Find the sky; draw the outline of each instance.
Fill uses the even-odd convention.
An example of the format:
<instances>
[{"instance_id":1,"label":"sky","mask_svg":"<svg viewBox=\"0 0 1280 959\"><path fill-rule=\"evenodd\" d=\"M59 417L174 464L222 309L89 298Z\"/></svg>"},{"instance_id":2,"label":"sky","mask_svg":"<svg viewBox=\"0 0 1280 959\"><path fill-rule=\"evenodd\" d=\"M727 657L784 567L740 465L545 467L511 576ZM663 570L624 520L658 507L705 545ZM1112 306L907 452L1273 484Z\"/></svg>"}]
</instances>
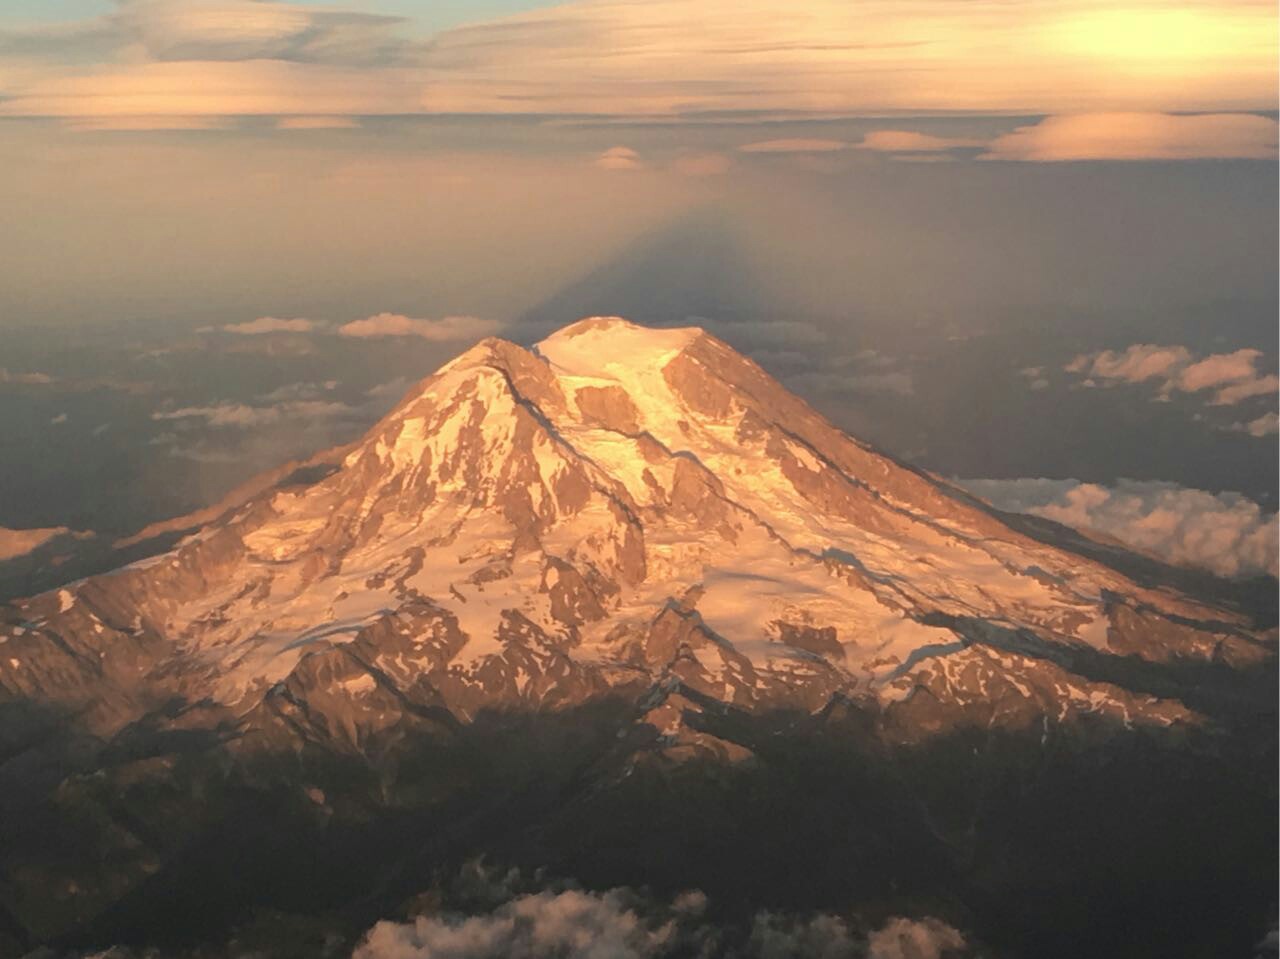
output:
<instances>
[{"instance_id":1,"label":"sky","mask_svg":"<svg viewBox=\"0 0 1280 959\"><path fill-rule=\"evenodd\" d=\"M495 333L526 344L585 314L621 314L652 325L703 325L741 349L843 427L904 459L947 476L985 481L991 498L1136 536L1164 531L1220 571L1259 567L1253 532L1276 509L1277 16L1273 2L1133 0L569 0L352 0L305 4L254 0L0 0L0 526L84 528L114 535L212 501L260 469L360 434L402 391L480 336Z\"/></svg>"}]
</instances>

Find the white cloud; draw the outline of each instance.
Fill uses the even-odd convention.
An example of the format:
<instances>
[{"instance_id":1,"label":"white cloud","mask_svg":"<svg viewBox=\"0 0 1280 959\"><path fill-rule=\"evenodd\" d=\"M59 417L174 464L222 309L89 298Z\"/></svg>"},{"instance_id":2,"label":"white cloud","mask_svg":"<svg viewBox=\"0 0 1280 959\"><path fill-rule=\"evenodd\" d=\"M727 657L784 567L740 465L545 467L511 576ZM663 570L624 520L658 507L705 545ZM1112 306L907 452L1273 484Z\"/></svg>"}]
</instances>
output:
<instances>
[{"instance_id":1,"label":"white cloud","mask_svg":"<svg viewBox=\"0 0 1280 959\"><path fill-rule=\"evenodd\" d=\"M1275 159L1277 147L1277 121L1252 114L1209 114L1187 115L1156 113L1099 113L1048 117L1034 125L1021 127L994 140L983 159L1053 162L1091 160L1135 160L1252 159Z\"/></svg>"},{"instance_id":2,"label":"white cloud","mask_svg":"<svg viewBox=\"0 0 1280 959\"><path fill-rule=\"evenodd\" d=\"M1085 530L1092 530L1172 564L1203 568L1223 576L1277 574L1277 551L1280 547L1280 531L1275 513L1265 513L1256 503L1235 493L1216 494L1163 482L1121 480L1112 488L1072 480L1016 479L1012 480L961 480L957 482L1002 510L1030 513Z\"/></svg>"},{"instance_id":3,"label":"white cloud","mask_svg":"<svg viewBox=\"0 0 1280 959\"><path fill-rule=\"evenodd\" d=\"M644 165L637 151L625 146L615 146L605 150L597 156L594 162L596 166L602 169L613 171L631 171L643 169Z\"/></svg>"},{"instance_id":4,"label":"white cloud","mask_svg":"<svg viewBox=\"0 0 1280 959\"><path fill-rule=\"evenodd\" d=\"M352 321L338 328L338 335L351 338L371 338L413 336L436 342L448 342L478 339L501 332L502 324L496 321L467 316L450 316L435 320L411 318L403 315L383 312L360 320Z\"/></svg>"},{"instance_id":5,"label":"white cloud","mask_svg":"<svg viewBox=\"0 0 1280 959\"><path fill-rule=\"evenodd\" d=\"M226 325L220 328L224 332L242 335L259 335L279 332L294 333L308 333L317 329L317 325L311 320L299 318L289 319L283 319L271 317L261 317L254 320L241 323Z\"/></svg>"}]
</instances>

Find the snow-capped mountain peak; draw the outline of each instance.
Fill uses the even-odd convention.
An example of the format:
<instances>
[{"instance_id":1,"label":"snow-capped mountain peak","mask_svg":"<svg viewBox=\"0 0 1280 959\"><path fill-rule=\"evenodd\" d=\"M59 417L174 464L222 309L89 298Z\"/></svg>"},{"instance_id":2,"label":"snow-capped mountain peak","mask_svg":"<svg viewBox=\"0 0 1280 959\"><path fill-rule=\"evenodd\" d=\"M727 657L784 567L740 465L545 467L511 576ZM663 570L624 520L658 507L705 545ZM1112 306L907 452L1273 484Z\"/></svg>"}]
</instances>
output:
<instances>
[{"instance_id":1,"label":"snow-capped mountain peak","mask_svg":"<svg viewBox=\"0 0 1280 959\"><path fill-rule=\"evenodd\" d=\"M1139 586L1114 570L1015 531L978 503L842 434L728 345L699 329L651 329L606 316L576 322L528 349L495 338L480 342L422 382L318 481L280 486L252 499L162 556L16 604L0 627L0 691L79 704L108 729L132 720L166 697L212 701L261 733L302 700L316 713L341 712L354 730L407 721L398 701L428 699L464 719L487 704L539 706L678 688L738 710L819 709L839 696L877 705L912 738L953 723L1068 721L1088 715L1159 726L1197 720L1186 705L1080 671L1081 657L1253 661L1267 650L1240 618L1168 591Z\"/></svg>"}]
</instances>

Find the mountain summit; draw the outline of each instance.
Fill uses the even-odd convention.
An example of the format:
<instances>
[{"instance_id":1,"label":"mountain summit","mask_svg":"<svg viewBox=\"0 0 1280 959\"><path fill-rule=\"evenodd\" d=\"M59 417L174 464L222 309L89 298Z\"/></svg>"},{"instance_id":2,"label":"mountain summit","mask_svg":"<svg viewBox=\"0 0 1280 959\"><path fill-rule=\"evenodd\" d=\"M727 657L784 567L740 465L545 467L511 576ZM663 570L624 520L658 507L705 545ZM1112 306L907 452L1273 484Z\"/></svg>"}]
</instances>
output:
<instances>
[{"instance_id":1,"label":"mountain summit","mask_svg":"<svg viewBox=\"0 0 1280 959\"><path fill-rule=\"evenodd\" d=\"M746 358L701 329L647 329L612 316L575 322L527 350L500 339L485 339L419 384L318 482L279 487L252 499L164 555L15 604L0 627L0 694L61 704L82 714L95 732L110 733L172 699L213 704L259 729L322 695L303 712L327 733L359 740L403 719L398 703L431 699L462 721L486 705L556 706L622 690L687 688L735 709L820 708L835 696L875 702L907 738L958 723L1032 723L1101 715L1126 724L1196 723L1197 713L1174 697L1157 697L1074 666L1110 658L1249 663L1267 650L1241 619L1167 590L1142 588L1114 570L1014 531L979 502L842 434Z\"/></svg>"},{"instance_id":2,"label":"mountain summit","mask_svg":"<svg viewBox=\"0 0 1280 959\"><path fill-rule=\"evenodd\" d=\"M1086 887L1120 905L1139 888L1153 929L1178 947L1203 913L1212 953L1261 914L1253 872L1271 862L1255 832L1275 811L1258 799L1261 746L1239 747L1219 729L1265 729L1274 638L1239 614L1081 555L1065 528L1029 535L983 503L842 433L735 350L701 329L648 329L611 316L573 323L531 348L485 339L424 380L359 441L269 483L160 555L9 605L0 620L0 957L47 943L158 943L226 932L268 907L367 925L419 892L443 869L480 854L607 885L644 882L673 895L693 886L742 905L843 908L851 901L953 903L952 914L1041 957L1090 940L1097 912L1063 913ZM1095 872L1120 842L1120 861L1194 863L1199 875L1243 878L1151 891L1147 876ZM1217 812L1233 842L1185 836L1186 803ZM1064 930L1054 941L1016 940L1026 930Z\"/></svg>"}]
</instances>

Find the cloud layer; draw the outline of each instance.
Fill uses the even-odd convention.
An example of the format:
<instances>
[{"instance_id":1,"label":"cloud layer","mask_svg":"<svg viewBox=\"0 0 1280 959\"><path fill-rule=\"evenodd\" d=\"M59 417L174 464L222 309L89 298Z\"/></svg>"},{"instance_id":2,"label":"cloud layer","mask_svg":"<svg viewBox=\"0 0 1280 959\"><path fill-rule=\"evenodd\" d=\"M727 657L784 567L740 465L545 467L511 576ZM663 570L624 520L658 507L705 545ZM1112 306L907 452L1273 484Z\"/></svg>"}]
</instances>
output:
<instances>
[{"instance_id":1,"label":"cloud layer","mask_svg":"<svg viewBox=\"0 0 1280 959\"><path fill-rule=\"evenodd\" d=\"M1017 479L1009 480L962 480L958 483L1003 510L1033 514L1083 530L1104 534L1126 545L1172 564L1202 568L1222 576L1277 575L1277 554L1280 549L1280 530L1275 513L1265 513L1256 503L1234 493L1215 494L1163 482L1122 480L1112 488L1071 480Z\"/></svg>"},{"instance_id":2,"label":"cloud layer","mask_svg":"<svg viewBox=\"0 0 1280 959\"><path fill-rule=\"evenodd\" d=\"M683 894L670 905L657 903L627 888L598 893L570 889L521 894L487 911L421 916L408 923L381 921L370 930L355 951L352 959L493 959L498 956L525 959L668 959L694 955L709 959L935 959L963 954L967 942L957 930L930 916L920 920L897 917L869 935L859 935L845 920L825 913L806 917L766 912L757 915L748 931L710 925L702 917L707 898L697 890Z\"/></svg>"},{"instance_id":3,"label":"cloud layer","mask_svg":"<svg viewBox=\"0 0 1280 959\"><path fill-rule=\"evenodd\" d=\"M1268 4L1157 0L1137 10L1115 9L1080 0L1051 4L956 5L940 0L852 6L842 0L812 0L801 9L783 0L578 0L444 31L428 41L402 19L348 9L257 0L117 0L114 11L79 23L17 28L0 33L0 112L7 115L114 118L124 125L138 118L275 114L322 117L365 114L484 113L690 114L725 110L841 112L964 110L1031 113L1186 110L1271 109L1274 100L1275 12ZM1080 154L1078 122L1066 119L1016 136L997 150L1045 159ZM1171 155L1202 155L1188 143L1185 123L1167 119L1139 136ZM1212 120L1207 135L1255 151L1256 133L1233 121ZM1133 149L1094 124L1084 140L1113 156Z\"/></svg>"}]
</instances>

